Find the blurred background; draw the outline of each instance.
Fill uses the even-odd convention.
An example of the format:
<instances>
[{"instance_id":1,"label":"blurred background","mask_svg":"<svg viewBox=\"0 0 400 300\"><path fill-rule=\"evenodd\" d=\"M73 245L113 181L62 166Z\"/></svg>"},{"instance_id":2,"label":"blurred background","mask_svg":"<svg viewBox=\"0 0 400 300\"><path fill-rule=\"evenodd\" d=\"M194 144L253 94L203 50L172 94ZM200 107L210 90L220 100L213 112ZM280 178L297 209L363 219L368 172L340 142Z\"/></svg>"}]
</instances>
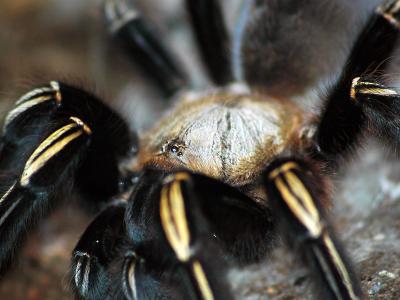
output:
<instances>
[{"instance_id":1,"label":"blurred background","mask_svg":"<svg viewBox=\"0 0 400 300\"><path fill-rule=\"evenodd\" d=\"M152 125L162 114L167 106L153 85L148 83L141 72L110 39L103 22L101 0L0 0L0 113L3 117L18 97L35 85L55 79L77 84L95 92L125 117L134 129L141 132ZM348 166L344 167L335 192L336 204L332 214L337 228L354 259L356 268L361 274L364 289L371 299L400 299L400 185L400 166L394 156L381 151L373 139ZM270 68L284 70L275 74L265 69L265 81L272 91L282 88L282 82L296 82L297 86L289 96L308 104L320 105L319 92L336 77L357 33L378 0L335 1L333 6L326 1L281 0L288 11L272 11L288 34L281 34L275 43L282 46L277 53L290 59L271 61ZM81 211L72 196L33 232L24 247L16 267L0 284L0 299L70 299L68 272L71 250L94 214ZM280 247L269 254L269 258L263 265L233 269L230 277L239 299L309 299L309 275L284 248ZM147 0L137 2L144 14L149 17L190 75L195 87L201 89L209 86L194 46L181 0ZM224 0L226 19L231 32L235 32L234 25L240 6L240 0ZM305 7L296 17L296 22L287 24L288 16L294 14L288 8ZM263 25L254 17L247 32L262 30ZM263 19L263 4L279 2L275 0L256 1L261 8L259 21ZM261 47L258 59L265 60L272 55ZM391 72L394 78L397 73L395 66ZM314 5L315 10L308 10L309 5ZM301 28L315 28L311 32Z\"/></svg>"}]
</instances>

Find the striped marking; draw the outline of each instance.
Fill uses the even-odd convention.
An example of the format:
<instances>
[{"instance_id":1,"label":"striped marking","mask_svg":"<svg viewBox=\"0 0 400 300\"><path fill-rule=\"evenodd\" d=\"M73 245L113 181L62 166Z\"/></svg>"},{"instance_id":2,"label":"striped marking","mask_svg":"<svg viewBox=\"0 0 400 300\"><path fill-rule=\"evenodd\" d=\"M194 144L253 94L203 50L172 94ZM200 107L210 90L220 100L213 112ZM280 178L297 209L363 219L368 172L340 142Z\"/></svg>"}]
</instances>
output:
<instances>
[{"instance_id":1,"label":"striped marking","mask_svg":"<svg viewBox=\"0 0 400 300\"><path fill-rule=\"evenodd\" d=\"M17 106L12 110L8 113L5 119L5 123L4 128L8 127L9 124L19 116L19 115L33 107L39 104L52 100L54 98L50 95L46 95L44 96L40 96L27 101Z\"/></svg>"},{"instance_id":2,"label":"striped marking","mask_svg":"<svg viewBox=\"0 0 400 300\"><path fill-rule=\"evenodd\" d=\"M2 225L8 217L17 206L22 199L22 196L17 199L17 200L13 202L10 206L3 214L0 219L0 228ZM4 202L14 189L17 183L16 181L6 192L2 197L0 200L0 205Z\"/></svg>"},{"instance_id":3,"label":"striped marking","mask_svg":"<svg viewBox=\"0 0 400 300\"><path fill-rule=\"evenodd\" d=\"M77 124L81 127L82 127L86 134L91 135L92 133L92 131L89 126L86 125L83 121L76 117L70 117L70 120L74 121Z\"/></svg>"},{"instance_id":4,"label":"striped marking","mask_svg":"<svg viewBox=\"0 0 400 300\"><path fill-rule=\"evenodd\" d=\"M394 90L387 88L384 86L378 83L370 82L360 81L360 77L358 77L353 79L352 84L350 95L351 99L355 101L356 101L357 94L375 95L382 96L391 96L399 94Z\"/></svg>"},{"instance_id":5,"label":"striped marking","mask_svg":"<svg viewBox=\"0 0 400 300\"><path fill-rule=\"evenodd\" d=\"M324 255L319 247L313 244L312 249L312 250L314 254L317 259L319 264L323 271L325 277L331 289L335 295L337 300L344 300L340 292L340 288L337 284L337 282L335 278L335 276L332 272L332 270L329 265L329 264L328 260L327 262Z\"/></svg>"},{"instance_id":6,"label":"striped marking","mask_svg":"<svg viewBox=\"0 0 400 300\"><path fill-rule=\"evenodd\" d=\"M277 168L270 173L269 178L272 179L276 178L278 176L282 173L284 173L290 170L295 169L300 169L298 165L294 162L288 162L282 165L282 166Z\"/></svg>"},{"instance_id":7,"label":"striped marking","mask_svg":"<svg viewBox=\"0 0 400 300\"><path fill-rule=\"evenodd\" d=\"M43 94L52 93L53 91L51 87L44 87L42 88L37 88L31 91L30 91L24 95L19 99L16 101L16 105L19 105L24 102L31 99L36 97L41 94Z\"/></svg>"},{"instance_id":8,"label":"striped marking","mask_svg":"<svg viewBox=\"0 0 400 300\"><path fill-rule=\"evenodd\" d=\"M318 210L309 192L301 181L291 170L300 168L294 163L286 163L281 167L273 171L270 176L274 179L275 184L286 204L298 220L300 222L306 227L312 237L317 238L321 235L323 228ZM289 186L278 176L283 175Z\"/></svg>"},{"instance_id":9,"label":"striped marking","mask_svg":"<svg viewBox=\"0 0 400 300\"><path fill-rule=\"evenodd\" d=\"M80 283L81 272L82 262L82 258L79 258L76 266L74 279L75 281L75 286L78 287L79 287Z\"/></svg>"},{"instance_id":10,"label":"striped marking","mask_svg":"<svg viewBox=\"0 0 400 300\"><path fill-rule=\"evenodd\" d=\"M160 212L162 226L167 238L177 257L182 262L188 262L192 255L190 247L190 233L188 225L188 221L186 216L184 199L182 194L181 185L181 181L185 181L189 179L188 173L178 173L166 178L164 183L165 185L161 191ZM203 300L214 300L214 296L211 289L209 282L202 266L198 260L191 261L192 273Z\"/></svg>"},{"instance_id":11,"label":"striped marking","mask_svg":"<svg viewBox=\"0 0 400 300\"><path fill-rule=\"evenodd\" d=\"M7 218L12 212L16 207L22 199L22 196L14 202L12 204L5 212L1 217L0 220L0 227L1 227Z\"/></svg>"},{"instance_id":12,"label":"striped marking","mask_svg":"<svg viewBox=\"0 0 400 300\"><path fill-rule=\"evenodd\" d=\"M56 81L52 81L51 80L50 85L55 94L55 98L57 105L60 105L62 101L62 97L60 88L60 84Z\"/></svg>"},{"instance_id":13,"label":"striped marking","mask_svg":"<svg viewBox=\"0 0 400 300\"><path fill-rule=\"evenodd\" d=\"M190 235L187 218L186 219L185 205L182 193L180 182L189 178L185 173L179 173L166 179L168 182L162 189L161 194L160 209L161 223L167 238L178 259L182 262L187 262L191 256L190 245Z\"/></svg>"},{"instance_id":14,"label":"striped marking","mask_svg":"<svg viewBox=\"0 0 400 300\"><path fill-rule=\"evenodd\" d=\"M358 300L361 298L356 295L352 284L350 276L344 263L340 255L328 233L324 232L322 240L328 252L329 258L330 256L330 261L327 261L322 251L318 246L314 245L312 249L325 275L329 285L334 293L337 299L344 299ZM344 286L347 292L345 296L341 291L334 274L332 273L335 271L340 275L340 281ZM334 269L329 268L330 263L334 265Z\"/></svg>"},{"instance_id":15,"label":"striped marking","mask_svg":"<svg viewBox=\"0 0 400 300\"><path fill-rule=\"evenodd\" d=\"M82 127L83 122L77 118L73 117L69 119L73 122L68 124L52 133L48 138L46 138L32 154L29 158L24 168L23 173L20 180L21 186L26 186L30 183L30 178L43 167L45 166L48 161L61 151L68 145L79 137L84 133L89 134L91 133L90 129L88 130ZM80 122L76 121L79 120Z\"/></svg>"},{"instance_id":16,"label":"striped marking","mask_svg":"<svg viewBox=\"0 0 400 300\"><path fill-rule=\"evenodd\" d=\"M337 297L337 299L344 299L337 284L333 271L337 271L343 284L347 291L349 297L353 300L360 299L356 295L351 280L350 275L339 253L321 221L321 217L313 199L305 186L295 173L292 172L293 169L299 169L297 164L291 162L285 164L281 167L273 171L270 176L273 179L278 190L286 204L293 213L297 220L303 224L313 238L322 240L325 247L330 258L330 263L334 264L334 269L330 268L329 263L324 256L321 249L316 244L312 249L322 268L331 288ZM279 176L283 176L284 180Z\"/></svg>"},{"instance_id":17,"label":"striped marking","mask_svg":"<svg viewBox=\"0 0 400 300\"><path fill-rule=\"evenodd\" d=\"M124 280L123 284L125 295L128 299L132 300L136 300L137 298L137 291L135 275L136 266L137 262L137 258L135 254L126 258L127 261L125 262L123 271L125 280Z\"/></svg>"},{"instance_id":18,"label":"striped marking","mask_svg":"<svg viewBox=\"0 0 400 300\"><path fill-rule=\"evenodd\" d=\"M398 15L400 11L400 1L387 1L386 3L382 5L377 8L377 13L381 15L389 22L393 25L400 28L399 16Z\"/></svg>"},{"instance_id":19,"label":"striped marking","mask_svg":"<svg viewBox=\"0 0 400 300\"><path fill-rule=\"evenodd\" d=\"M5 119L4 129L14 120L21 114L25 112L31 108L37 105L50 101L54 100L57 105L60 105L62 101L62 97L60 89L60 84L55 81L51 81L48 87L37 88L27 93L23 96L17 101L16 100L15 108L8 113Z\"/></svg>"},{"instance_id":20,"label":"striped marking","mask_svg":"<svg viewBox=\"0 0 400 300\"><path fill-rule=\"evenodd\" d=\"M85 296L88 292L89 288L89 281L91 257L89 256L87 261L86 264L83 278L82 287L82 292Z\"/></svg>"},{"instance_id":21,"label":"striped marking","mask_svg":"<svg viewBox=\"0 0 400 300\"><path fill-rule=\"evenodd\" d=\"M76 266L74 279L76 287L78 288L82 296L84 296L88 293L89 287L89 278L91 267L90 265L91 261L91 257L88 253L80 252L76 254L81 257L79 258ZM84 266L84 271L83 268L83 264ZM83 277L82 275L83 272Z\"/></svg>"},{"instance_id":22,"label":"striped marking","mask_svg":"<svg viewBox=\"0 0 400 300\"><path fill-rule=\"evenodd\" d=\"M350 297L350 299L355 300L359 299L359 298L355 293L351 280L350 275L341 257L332 240L328 234L329 233L325 232L322 238L325 245L328 250L329 254L332 259L332 261L342 280L342 282L346 288Z\"/></svg>"},{"instance_id":23,"label":"striped marking","mask_svg":"<svg viewBox=\"0 0 400 300\"><path fill-rule=\"evenodd\" d=\"M354 78L352 82L350 96L352 100L356 100L356 86L357 86L360 79L360 77L356 77L358 78Z\"/></svg>"},{"instance_id":24,"label":"striped marking","mask_svg":"<svg viewBox=\"0 0 400 300\"><path fill-rule=\"evenodd\" d=\"M361 88L358 92L358 93L363 94L369 94L382 96L386 96L397 95L397 93L395 90L384 88Z\"/></svg>"},{"instance_id":25,"label":"striped marking","mask_svg":"<svg viewBox=\"0 0 400 300\"><path fill-rule=\"evenodd\" d=\"M111 33L115 33L119 30L129 22L136 19L140 18L141 14L137 11L133 5L129 5L128 1L110 0L106 1L104 6L106 18L109 23L109 29Z\"/></svg>"},{"instance_id":26,"label":"striped marking","mask_svg":"<svg viewBox=\"0 0 400 300\"><path fill-rule=\"evenodd\" d=\"M214 296L211 289L210 285L203 269L199 261L195 260L192 264L192 268L194 276L196 280L203 299L204 300L214 300Z\"/></svg>"},{"instance_id":27,"label":"striped marking","mask_svg":"<svg viewBox=\"0 0 400 300\"><path fill-rule=\"evenodd\" d=\"M0 200L0 205L4 202L7 197L8 197L15 187L17 182L15 182L6 192L2 197Z\"/></svg>"}]
</instances>

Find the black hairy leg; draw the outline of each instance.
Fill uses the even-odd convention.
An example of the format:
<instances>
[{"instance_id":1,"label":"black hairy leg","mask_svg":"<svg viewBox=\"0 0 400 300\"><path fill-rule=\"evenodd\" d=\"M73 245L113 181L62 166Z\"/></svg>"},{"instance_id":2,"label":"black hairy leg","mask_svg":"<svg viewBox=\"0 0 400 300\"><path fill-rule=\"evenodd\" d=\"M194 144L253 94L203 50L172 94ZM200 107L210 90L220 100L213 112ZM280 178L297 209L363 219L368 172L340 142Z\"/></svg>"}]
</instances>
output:
<instances>
[{"instance_id":1,"label":"black hairy leg","mask_svg":"<svg viewBox=\"0 0 400 300\"><path fill-rule=\"evenodd\" d=\"M80 239L72 254L71 279L71 285L77 297L84 299L105 299L110 289L110 278L108 268L116 254L124 232L123 227L124 214L125 214L126 201L114 201L100 213L88 227Z\"/></svg>"},{"instance_id":2,"label":"black hairy leg","mask_svg":"<svg viewBox=\"0 0 400 300\"><path fill-rule=\"evenodd\" d=\"M217 295L223 299L230 299L229 293L223 295L227 291L226 287L222 287L225 283L215 273L216 268L223 270L221 256L216 249L213 249L213 244L207 223L200 211L193 196L188 194L186 185L190 177L185 173L179 173L172 175L166 175L160 172L145 173L138 188L133 193L126 217L126 227L128 236L137 256L143 259L148 270L155 274L160 274L152 280L159 283L158 287L148 288L149 282L142 282L141 279L149 277L139 274L133 274L134 279L122 284L130 287L128 296L136 294L139 299L151 299L166 294L169 299L215 299ZM146 290L139 287L147 286ZM208 254L211 249L212 257ZM134 281L136 286L131 286ZM123 280L127 277L123 276Z\"/></svg>"},{"instance_id":3,"label":"black hairy leg","mask_svg":"<svg viewBox=\"0 0 400 300\"><path fill-rule=\"evenodd\" d=\"M395 151L398 151L400 144L400 96L397 89L387 86L375 77L369 76L361 76L353 79L351 99L357 106L361 108L367 119L369 125L368 127L379 137L385 141L388 146L394 147Z\"/></svg>"},{"instance_id":4,"label":"black hairy leg","mask_svg":"<svg viewBox=\"0 0 400 300\"><path fill-rule=\"evenodd\" d=\"M207 68L209 75L214 83L220 86L230 83L233 79L233 73L230 58L230 39L226 27L222 11L218 0L186 0L186 5L191 21L193 29L202 58Z\"/></svg>"},{"instance_id":5,"label":"black hairy leg","mask_svg":"<svg viewBox=\"0 0 400 300\"><path fill-rule=\"evenodd\" d=\"M186 87L189 82L177 61L173 56L171 52L161 41L157 32L142 15L141 13L130 0L106 0L104 9L110 32L118 41L135 63L139 65L142 69L163 93L167 96L171 96L180 90Z\"/></svg>"},{"instance_id":6,"label":"black hairy leg","mask_svg":"<svg viewBox=\"0 0 400 300\"><path fill-rule=\"evenodd\" d=\"M399 21L400 1L396 0L389 0L382 5L370 16L369 20L357 40L351 52L346 65L337 83L328 95L328 101L324 109L318 129L315 137L320 153L324 159L334 163L337 158L344 156L353 150L357 144L366 121L365 116L360 106L355 105L354 101L351 101L351 95L353 79L368 74L372 74L381 75L388 64L399 36Z\"/></svg>"},{"instance_id":7,"label":"black hairy leg","mask_svg":"<svg viewBox=\"0 0 400 300\"><path fill-rule=\"evenodd\" d=\"M136 294L139 299L150 299L161 297L176 299L233 299L224 278L227 257L244 262L255 261L264 256L271 244L273 228L271 217L265 209L237 190L220 182L201 175L193 174L185 171L171 174L154 170L145 170L130 199L125 219L129 247L126 251L128 257L121 268L125 270L134 268L134 277L125 276L123 271L121 283L126 296L131 299L131 294ZM126 268L126 262L131 266Z\"/></svg>"},{"instance_id":8,"label":"black hairy leg","mask_svg":"<svg viewBox=\"0 0 400 300\"><path fill-rule=\"evenodd\" d=\"M62 197L75 185L83 196L99 202L104 201L118 192L118 182L119 178L118 161L129 152L130 140L128 129L124 121L92 95L81 90L52 80L49 85L36 88L19 99L13 109L8 114L4 123L0 161L0 175L2 179L2 196L0 202L0 234L2 241L0 248L0 272L4 273L9 266L14 255L29 229ZM117 145L110 149L110 144Z\"/></svg>"},{"instance_id":9,"label":"black hairy leg","mask_svg":"<svg viewBox=\"0 0 400 300\"><path fill-rule=\"evenodd\" d=\"M300 159L289 158L285 159L279 159L270 164L265 174L265 182L270 201L273 206L276 217L279 221L282 232L294 253L299 253L306 263L310 271L317 292L316 297L320 299L362 299L363 297L359 282L339 242L336 238L328 220L325 211L328 202L326 185L320 176L312 162L307 162Z\"/></svg>"}]
</instances>

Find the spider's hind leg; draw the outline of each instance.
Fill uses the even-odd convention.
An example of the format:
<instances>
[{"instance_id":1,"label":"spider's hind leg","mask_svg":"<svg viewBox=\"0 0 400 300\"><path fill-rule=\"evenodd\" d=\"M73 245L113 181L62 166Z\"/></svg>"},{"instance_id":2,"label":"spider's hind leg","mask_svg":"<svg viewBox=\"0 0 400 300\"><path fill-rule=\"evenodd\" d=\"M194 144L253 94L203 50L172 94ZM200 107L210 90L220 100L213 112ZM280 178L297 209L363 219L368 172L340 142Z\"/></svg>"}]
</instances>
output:
<instances>
[{"instance_id":1,"label":"spider's hind leg","mask_svg":"<svg viewBox=\"0 0 400 300\"><path fill-rule=\"evenodd\" d=\"M131 140L127 125L118 115L92 95L77 88L53 81L48 85L33 90L22 97L6 117L3 131L0 161L0 173L3 191L0 203L0 273L5 273L15 253L30 227L35 224L57 203L57 199L63 197L75 186L84 197L98 202L107 200L118 192L119 171L118 161L129 152Z\"/></svg>"},{"instance_id":2,"label":"spider's hind leg","mask_svg":"<svg viewBox=\"0 0 400 300\"><path fill-rule=\"evenodd\" d=\"M214 179L185 171L169 174L154 170L146 170L140 180L129 202L125 220L129 242L133 245L131 250L135 252L135 258L129 268L123 266L122 287L129 287L127 295L136 293L140 299L153 299L158 297L147 296L149 292L155 292L159 286L158 298L167 291L175 294L171 299L233 299L226 278L227 258L237 258L240 254L243 261L248 262L264 256L267 250L264 246L271 241L272 224L268 214L259 205L236 189ZM154 288L149 288L149 277L142 273L144 269L153 274L161 274L158 278L159 284ZM126 269L136 270L133 276L124 276Z\"/></svg>"},{"instance_id":3,"label":"spider's hind leg","mask_svg":"<svg viewBox=\"0 0 400 300\"><path fill-rule=\"evenodd\" d=\"M310 270L317 292L318 299L349 299L354 300L363 298L359 282L339 242L336 238L325 213L325 207L327 203L326 186L322 177L317 176L318 172L311 163L298 159L279 159L270 164L265 174L265 182L268 195L276 216L280 223L284 236L295 253L300 253Z\"/></svg>"},{"instance_id":4,"label":"spider's hind leg","mask_svg":"<svg viewBox=\"0 0 400 300\"><path fill-rule=\"evenodd\" d=\"M189 13L192 25L197 42L200 49L203 60L207 67L210 76L214 83L221 86L228 84L234 79L233 74L230 57L230 38L226 27L225 22L221 8L220 1L216 0L186 0L186 6Z\"/></svg>"},{"instance_id":5,"label":"spider's hind leg","mask_svg":"<svg viewBox=\"0 0 400 300\"><path fill-rule=\"evenodd\" d=\"M393 88L381 83L379 79L369 76L364 76L353 79L352 89L351 92L354 103L361 108L366 117L369 124L369 127L377 136L385 141L387 145L393 147L397 153L400 148L400 96L398 88Z\"/></svg>"},{"instance_id":6,"label":"spider's hind leg","mask_svg":"<svg viewBox=\"0 0 400 300\"><path fill-rule=\"evenodd\" d=\"M188 83L188 79L170 50L162 41L159 34L143 16L131 0L105 0L104 5L105 13L110 32L120 43L127 53L155 83L166 96L171 96L175 93L186 87Z\"/></svg>"}]
</instances>

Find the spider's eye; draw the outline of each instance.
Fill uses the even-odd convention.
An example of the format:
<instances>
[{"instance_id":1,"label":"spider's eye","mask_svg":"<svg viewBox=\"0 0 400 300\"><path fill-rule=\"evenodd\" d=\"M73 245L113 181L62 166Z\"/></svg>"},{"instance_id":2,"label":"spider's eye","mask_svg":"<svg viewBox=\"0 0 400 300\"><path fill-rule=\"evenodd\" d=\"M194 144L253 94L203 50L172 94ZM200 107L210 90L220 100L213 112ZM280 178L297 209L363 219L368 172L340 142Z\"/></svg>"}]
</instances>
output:
<instances>
[{"instance_id":1,"label":"spider's eye","mask_svg":"<svg viewBox=\"0 0 400 300\"><path fill-rule=\"evenodd\" d=\"M184 144L180 143L175 142L177 141L173 141L165 144L161 148L161 153L169 152L170 153L174 154L179 157L182 156L183 156L183 152L185 148Z\"/></svg>"},{"instance_id":2,"label":"spider's eye","mask_svg":"<svg viewBox=\"0 0 400 300\"><path fill-rule=\"evenodd\" d=\"M183 152L182 152L180 147L176 146L172 146L170 149L171 152L175 154L179 157L183 155Z\"/></svg>"},{"instance_id":3,"label":"spider's eye","mask_svg":"<svg viewBox=\"0 0 400 300\"><path fill-rule=\"evenodd\" d=\"M178 153L179 149L177 146L172 146L170 149L171 152L174 153Z\"/></svg>"},{"instance_id":4,"label":"spider's eye","mask_svg":"<svg viewBox=\"0 0 400 300\"><path fill-rule=\"evenodd\" d=\"M168 144L167 148L169 152L176 155L177 156L181 156L183 155L183 151L185 147L183 144L179 144L175 142Z\"/></svg>"}]
</instances>

